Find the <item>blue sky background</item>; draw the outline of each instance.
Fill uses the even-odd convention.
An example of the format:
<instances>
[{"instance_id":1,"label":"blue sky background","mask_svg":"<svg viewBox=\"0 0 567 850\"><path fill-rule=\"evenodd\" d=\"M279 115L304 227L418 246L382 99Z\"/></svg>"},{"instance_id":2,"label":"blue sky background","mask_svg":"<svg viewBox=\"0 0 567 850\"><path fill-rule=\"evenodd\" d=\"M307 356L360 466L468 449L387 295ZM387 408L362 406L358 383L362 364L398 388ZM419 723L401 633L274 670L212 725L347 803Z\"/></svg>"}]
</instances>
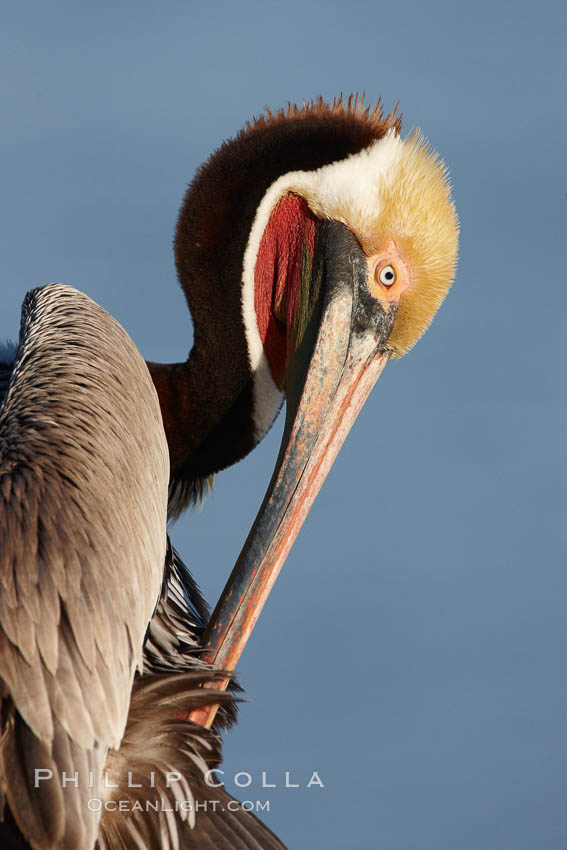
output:
<instances>
[{"instance_id":1,"label":"blue sky background","mask_svg":"<svg viewBox=\"0 0 567 850\"><path fill-rule=\"evenodd\" d=\"M249 697L237 729L226 737L227 787L236 771L251 771L255 780L240 798L271 801L270 825L294 850L563 850L567 846L566 787L566 638L564 338L566 306L565 5L554 2L385 3L287 2L25 2L4 6L0 36L1 336L16 335L24 291L52 280L73 284L96 299L123 323L147 359L184 360L191 343L191 326L173 270L171 239L184 187L209 152L265 106L365 89L369 102L381 95L388 110L399 100L406 132L419 125L451 169L462 231L460 268L454 288L430 332L407 357L387 368L336 462L281 575L239 668ZM281 421L252 457L218 477L213 499L173 528L173 538L210 600L215 601L249 528L271 474L281 433ZM326 788L262 790L260 771L282 786L286 769L302 786L317 769Z\"/></svg>"}]
</instances>

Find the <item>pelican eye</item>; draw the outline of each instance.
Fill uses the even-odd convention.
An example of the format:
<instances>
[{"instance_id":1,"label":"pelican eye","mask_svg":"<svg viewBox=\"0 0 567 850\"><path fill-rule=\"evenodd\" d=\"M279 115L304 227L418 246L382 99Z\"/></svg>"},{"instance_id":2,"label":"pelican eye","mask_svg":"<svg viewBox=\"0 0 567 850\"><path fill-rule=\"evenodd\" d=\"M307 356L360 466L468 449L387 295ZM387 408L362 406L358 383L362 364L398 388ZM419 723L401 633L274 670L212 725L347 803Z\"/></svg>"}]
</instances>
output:
<instances>
[{"instance_id":1,"label":"pelican eye","mask_svg":"<svg viewBox=\"0 0 567 850\"><path fill-rule=\"evenodd\" d=\"M396 270L392 265L388 264L383 267L380 271L379 276L379 280L383 285L387 287L391 287L396 281Z\"/></svg>"}]
</instances>

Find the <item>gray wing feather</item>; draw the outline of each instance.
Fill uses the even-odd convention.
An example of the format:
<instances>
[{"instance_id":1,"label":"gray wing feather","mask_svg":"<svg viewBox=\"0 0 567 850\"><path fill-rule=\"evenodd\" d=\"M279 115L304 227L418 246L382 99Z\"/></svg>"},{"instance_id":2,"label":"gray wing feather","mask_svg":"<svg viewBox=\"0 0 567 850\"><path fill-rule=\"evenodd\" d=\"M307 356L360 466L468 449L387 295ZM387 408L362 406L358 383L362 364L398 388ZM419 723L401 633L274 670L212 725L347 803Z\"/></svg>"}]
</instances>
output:
<instances>
[{"instance_id":1,"label":"gray wing feather","mask_svg":"<svg viewBox=\"0 0 567 850\"><path fill-rule=\"evenodd\" d=\"M0 747L0 780L14 818L32 846L85 850L94 844L98 817L88 813L84 797L97 796L95 788L60 788L60 782L45 782L39 789L32 786L35 766L60 772L92 771L98 782L108 747L118 747L124 731L135 668L141 664L144 634L160 593L165 552L168 456L158 400L145 363L120 325L86 296L68 287L52 285L29 294L24 302L19 346L14 367L2 366L0 425L0 686L3 734Z\"/></svg>"}]
</instances>

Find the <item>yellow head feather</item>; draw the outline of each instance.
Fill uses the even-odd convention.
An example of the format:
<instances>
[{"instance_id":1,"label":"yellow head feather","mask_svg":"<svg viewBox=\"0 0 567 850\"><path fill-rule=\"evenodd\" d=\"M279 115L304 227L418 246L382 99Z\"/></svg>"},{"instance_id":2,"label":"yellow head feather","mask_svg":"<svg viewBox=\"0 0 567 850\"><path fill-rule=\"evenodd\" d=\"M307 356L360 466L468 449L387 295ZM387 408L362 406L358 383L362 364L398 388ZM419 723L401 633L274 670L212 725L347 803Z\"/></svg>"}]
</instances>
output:
<instances>
[{"instance_id":1,"label":"yellow head feather","mask_svg":"<svg viewBox=\"0 0 567 850\"><path fill-rule=\"evenodd\" d=\"M386 179L380 180L378 187L379 199L377 220L372 223L372 228L365 227L365 233L357 234L366 253L372 254L384 244L393 239L406 262L410 265L412 276L411 284L401 297L396 319L388 344L394 358L400 357L410 349L427 329L453 282L457 261L459 225L455 208L451 198L451 189L447 169L441 159L430 149L420 132L414 132L401 143L402 150Z\"/></svg>"}]
</instances>

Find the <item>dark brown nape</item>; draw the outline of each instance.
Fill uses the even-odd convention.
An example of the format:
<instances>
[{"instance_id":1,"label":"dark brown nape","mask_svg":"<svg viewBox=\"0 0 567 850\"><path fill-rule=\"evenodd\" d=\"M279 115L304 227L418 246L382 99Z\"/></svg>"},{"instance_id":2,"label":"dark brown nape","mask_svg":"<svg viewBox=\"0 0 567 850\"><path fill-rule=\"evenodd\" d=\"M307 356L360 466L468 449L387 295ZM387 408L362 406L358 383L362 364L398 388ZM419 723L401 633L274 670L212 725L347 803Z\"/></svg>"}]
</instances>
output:
<instances>
[{"instance_id":1,"label":"dark brown nape","mask_svg":"<svg viewBox=\"0 0 567 850\"><path fill-rule=\"evenodd\" d=\"M193 482L211 475L245 456L257 442L252 423L252 382L241 310L241 286L243 259L256 211L268 187L282 175L295 170L312 170L354 154L381 137L393 126L400 131L400 119L393 114L384 117L379 103L372 109L364 107L362 99L350 97L327 104L321 99L300 107L289 105L286 110L267 114L247 124L234 139L225 142L199 169L186 194L179 215L174 243L177 272L194 322L194 344L186 364L148 364L159 395L170 450L172 484L194 490Z\"/></svg>"}]
</instances>

